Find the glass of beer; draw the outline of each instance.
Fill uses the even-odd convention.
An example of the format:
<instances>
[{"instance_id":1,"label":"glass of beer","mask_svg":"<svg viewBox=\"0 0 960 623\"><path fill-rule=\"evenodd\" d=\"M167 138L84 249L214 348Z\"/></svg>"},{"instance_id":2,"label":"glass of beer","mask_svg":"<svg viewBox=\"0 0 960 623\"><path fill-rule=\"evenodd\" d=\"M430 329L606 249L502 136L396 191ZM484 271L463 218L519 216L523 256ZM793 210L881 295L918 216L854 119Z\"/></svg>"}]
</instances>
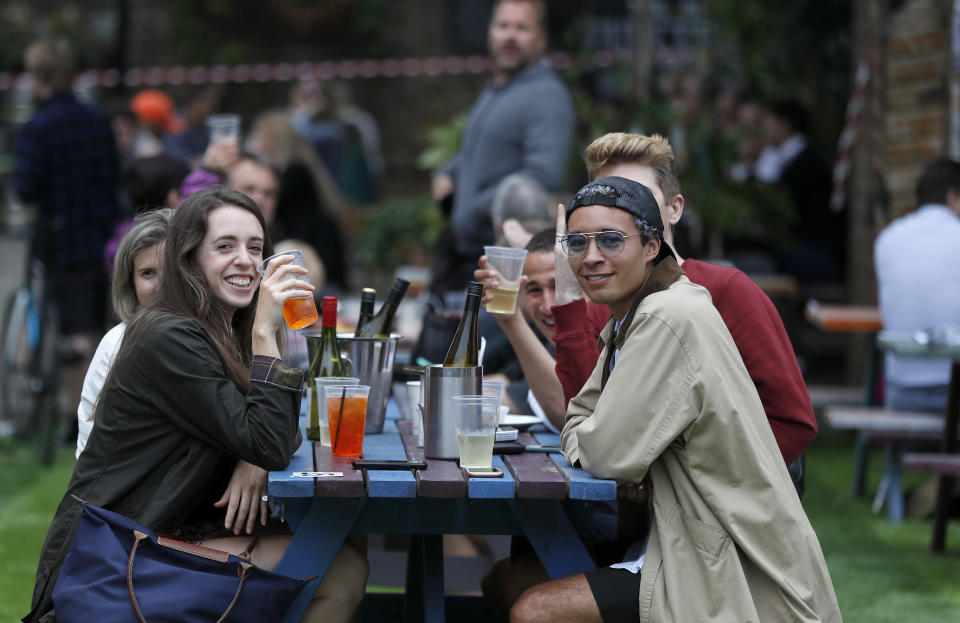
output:
<instances>
[{"instance_id":1,"label":"glass of beer","mask_svg":"<svg viewBox=\"0 0 960 623\"><path fill-rule=\"evenodd\" d=\"M498 418L499 398L495 396L481 395L460 395L452 398L456 413L460 466L465 469L476 470L488 470L492 468L492 454Z\"/></svg>"},{"instance_id":2,"label":"glass of beer","mask_svg":"<svg viewBox=\"0 0 960 623\"><path fill-rule=\"evenodd\" d=\"M336 456L349 457L357 457L362 455L368 397L370 385L326 385L324 387L332 455Z\"/></svg>"},{"instance_id":3,"label":"glass of beer","mask_svg":"<svg viewBox=\"0 0 960 623\"><path fill-rule=\"evenodd\" d=\"M295 330L313 325L320 318L312 295L304 298L294 298L286 300L283 307L283 316L289 328ZM291 256L295 258L290 264L305 267L301 250L290 250L275 254L263 260L258 267L258 271L261 276L265 273L267 265L272 259L281 256ZM301 274L290 274L285 279L298 279L309 281L308 276Z\"/></svg>"},{"instance_id":4,"label":"glass of beer","mask_svg":"<svg viewBox=\"0 0 960 623\"><path fill-rule=\"evenodd\" d=\"M499 274L499 287L486 290L485 294L493 295L493 300L486 303L485 308L490 314L512 314L516 313L517 298L523 266L527 250L507 247L485 246L484 250L489 266Z\"/></svg>"},{"instance_id":5,"label":"glass of beer","mask_svg":"<svg viewBox=\"0 0 960 623\"><path fill-rule=\"evenodd\" d=\"M326 405L326 396L325 387L331 385L345 385L349 386L359 384L359 379L352 377L314 377L317 399L322 406L319 410L318 418L319 434L321 445L331 447L329 429L328 417Z\"/></svg>"}]
</instances>

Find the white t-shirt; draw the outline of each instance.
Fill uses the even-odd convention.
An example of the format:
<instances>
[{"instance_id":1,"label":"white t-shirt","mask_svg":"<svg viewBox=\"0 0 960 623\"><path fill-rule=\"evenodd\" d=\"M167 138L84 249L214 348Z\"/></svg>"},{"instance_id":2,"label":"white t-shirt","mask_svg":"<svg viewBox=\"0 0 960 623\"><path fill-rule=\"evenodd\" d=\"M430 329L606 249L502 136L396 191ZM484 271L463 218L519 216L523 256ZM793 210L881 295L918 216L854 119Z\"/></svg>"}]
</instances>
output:
<instances>
[{"instance_id":1,"label":"white t-shirt","mask_svg":"<svg viewBox=\"0 0 960 623\"><path fill-rule=\"evenodd\" d=\"M96 406L107 376L116 356L125 331L126 323L120 323L108 331L101 340L91 361L84 379L80 401L77 412L78 418L78 433L76 457L78 458L86 444L94 424L94 417Z\"/></svg>"},{"instance_id":2,"label":"white t-shirt","mask_svg":"<svg viewBox=\"0 0 960 623\"><path fill-rule=\"evenodd\" d=\"M893 221L878 235L874 248L874 260L877 279L879 305L885 329L908 331L934 329L949 324L960 325L960 217L941 204L925 204L913 212ZM886 360L885 374L888 383L904 387L927 387L947 385L950 374L950 363L946 360L899 358L888 353Z\"/></svg>"}]
</instances>

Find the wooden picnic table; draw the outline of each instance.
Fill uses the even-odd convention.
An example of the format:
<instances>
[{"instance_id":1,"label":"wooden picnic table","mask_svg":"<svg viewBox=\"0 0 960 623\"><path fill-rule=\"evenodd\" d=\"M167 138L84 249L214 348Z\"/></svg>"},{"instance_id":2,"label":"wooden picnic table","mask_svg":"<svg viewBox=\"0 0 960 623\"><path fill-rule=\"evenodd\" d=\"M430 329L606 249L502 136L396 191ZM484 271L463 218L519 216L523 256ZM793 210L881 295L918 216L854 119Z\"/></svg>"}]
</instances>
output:
<instances>
[{"instance_id":1,"label":"wooden picnic table","mask_svg":"<svg viewBox=\"0 0 960 623\"><path fill-rule=\"evenodd\" d=\"M952 360L947 403L941 440L941 457L932 459L936 463L950 462L958 450L958 425L960 425L960 345L952 346L928 340L918 341L916 332L884 331L877 335L877 347L902 357L946 359ZM938 478L938 487L931 542L931 552L942 552L945 548L949 509L955 478L945 473L941 473Z\"/></svg>"},{"instance_id":2,"label":"wooden picnic table","mask_svg":"<svg viewBox=\"0 0 960 623\"><path fill-rule=\"evenodd\" d=\"M561 454L531 453L493 457L493 464L504 472L503 478L465 478L454 460L425 459L407 421L388 420L382 434L368 435L364 438L363 459L425 460L428 469L396 471L354 470L350 459L331 456L329 447L305 440L286 470L270 472L268 494L281 504L284 516L294 531L294 538L276 571L294 577L319 576L306 587L283 620L289 622L299 621L314 591L349 532L410 534L404 607L406 621L444 622L442 534L525 535L552 579L595 568L577 532L600 502L616 499L616 482L596 478L569 465ZM526 444L559 445L559 435L545 433L521 433L519 441Z\"/></svg>"},{"instance_id":3,"label":"wooden picnic table","mask_svg":"<svg viewBox=\"0 0 960 623\"><path fill-rule=\"evenodd\" d=\"M806 317L812 324L825 331L856 332L863 332L874 333L883 329L883 324L879 309L875 306L859 305L821 304L815 301L811 301L806 305L805 312Z\"/></svg>"},{"instance_id":4,"label":"wooden picnic table","mask_svg":"<svg viewBox=\"0 0 960 623\"><path fill-rule=\"evenodd\" d=\"M876 333L883 328L882 318L878 307L866 305L832 304L822 304L815 300L809 300L805 308L805 316L810 323L823 331L834 332L869 333L869 342L862 384L860 405L867 407L877 406L879 402L878 393L880 370L880 357L876 342ZM856 438L854 452L854 474L851 489L854 496L858 497L864 494L870 449L867 437L863 431L858 431ZM876 500L888 499L889 484L885 479L881 484ZM899 521L898 514L902 518L902 498L896 506L890 506L891 518L895 521Z\"/></svg>"}]
</instances>

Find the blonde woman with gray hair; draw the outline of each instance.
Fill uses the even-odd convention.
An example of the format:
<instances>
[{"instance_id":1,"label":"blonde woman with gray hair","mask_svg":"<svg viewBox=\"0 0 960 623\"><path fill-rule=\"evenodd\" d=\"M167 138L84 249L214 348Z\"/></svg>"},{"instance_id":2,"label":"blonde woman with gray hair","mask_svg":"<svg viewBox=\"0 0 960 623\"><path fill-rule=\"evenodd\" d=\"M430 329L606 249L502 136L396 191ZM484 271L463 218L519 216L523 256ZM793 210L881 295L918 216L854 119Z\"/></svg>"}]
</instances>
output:
<instances>
[{"instance_id":1,"label":"blonde woman with gray hair","mask_svg":"<svg viewBox=\"0 0 960 623\"><path fill-rule=\"evenodd\" d=\"M111 293L113 310L121 322L106 333L99 344L85 376L78 408L78 435L76 456L79 457L86 444L93 427L95 410L99 396L122 340L127 323L132 319L138 308L149 300L158 289L163 245L166 240L173 210L166 208L144 213L138 216L133 226L123 237L117 249Z\"/></svg>"}]
</instances>

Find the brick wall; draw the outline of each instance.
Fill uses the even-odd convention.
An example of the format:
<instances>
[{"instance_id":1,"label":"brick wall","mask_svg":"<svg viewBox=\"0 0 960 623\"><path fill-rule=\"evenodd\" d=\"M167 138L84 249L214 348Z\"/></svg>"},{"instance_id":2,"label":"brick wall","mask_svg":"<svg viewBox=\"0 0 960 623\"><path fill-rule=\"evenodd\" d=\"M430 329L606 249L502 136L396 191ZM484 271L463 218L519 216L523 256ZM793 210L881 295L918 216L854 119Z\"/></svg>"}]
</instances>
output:
<instances>
[{"instance_id":1,"label":"brick wall","mask_svg":"<svg viewBox=\"0 0 960 623\"><path fill-rule=\"evenodd\" d=\"M947 152L948 122L947 72L949 59L949 36L947 31L950 2L931 0L909 0L890 16L887 45L885 134L887 139L885 150L885 176L890 198L890 219L900 216L914 208L914 186L923 164Z\"/></svg>"}]
</instances>

